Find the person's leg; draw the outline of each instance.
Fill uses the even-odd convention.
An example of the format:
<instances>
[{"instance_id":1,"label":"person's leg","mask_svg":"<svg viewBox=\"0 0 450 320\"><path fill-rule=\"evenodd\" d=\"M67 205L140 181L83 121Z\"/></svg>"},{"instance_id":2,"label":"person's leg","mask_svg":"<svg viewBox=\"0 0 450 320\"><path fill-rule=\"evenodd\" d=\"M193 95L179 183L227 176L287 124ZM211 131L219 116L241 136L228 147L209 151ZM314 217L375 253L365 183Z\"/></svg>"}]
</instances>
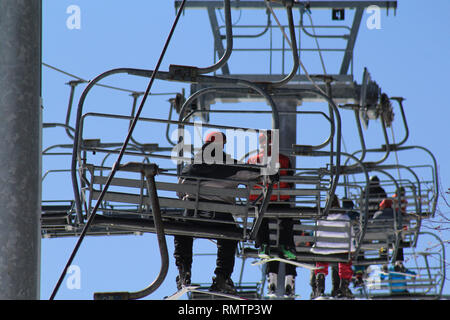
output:
<instances>
[{"instance_id":1,"label":"person's leg","mask_svg":"<svg viewBox=\"0 0 450 320\"><path fill-rule=\"evenodd\" d=\"M279 243L287 248L291 248L295 247L294 240L294 236L293 227L294 223L293 219L289 218L280 218L279 220L280 232Z\"/></svg>"},{"instance_id":2,"label":"person's leg","mask_svg":"<svg viewBox=\"0 0 450 320\"><path fill-rule=\"evenodd\" d=\"M349 285L353 274L352 265L351 261L347 263L339 263L339 274L340 280L339 297L349 298L353 298L354 297L350 289L349 290Z\"/></svg>"},{"instance_id":3,"label":"person's leg","mask_svg":"<svg viewBox=\"0 0 450 320\"><path fill-rule=\"evenodd\" d=\"M193 237L177 235L178 236L174 236L174 253L175 263L179 271L179 274L176 279L177 283L177 288L180 289L184 285L190 285L191 279L192 253L193 241Z\"/></svg>"},{"instance_id":4,"label":"person's leg","mask_svg":"<svg viewBox=\"0 0 450 320\"><path fill-rule=\"evenodd\" d=\"M292 265L293 264L286 263L285 266L285 296L290 297L296 296L295 295L295 278L297 274L296 270L296 266Z\"/></svg>"},{"instance_id":5,"label":"person's leg","mask_svg":"<svg viewBox=\"0 0 450 320\"><path fill-rule=\"evenodd\" d=\"M336 297L334 296L338 296L339 292L340 284L341 280L339 274L339 269L338 265L333 265L332 268L332 285L331 296Z\"/></svg>"},{"instance_id":6,"label":"person's leg","mask_svg":"<svg viewBox=\"0 0 450 320\"><path fill-rule=\"evenodd\" d=\"M328 268L329 264L326 262L317 262L315 266L321 269L315 269L316 279L316 290L315 297L323 296L324 295L325 287L325 278L328 274Z\"/></svg>"},{"instance_id":7,"label":"person's leg","mask_svg":"<svg viewBox=\"0 0 450 320\"><path fill-rule=\"evenodd\" d=\"M270 240L269 219L267 218L263 218L260 225L258 232L255 239L255 247L259 249L258 251L258 255L262 258L268 258L270 255Z\"/></svg>"},{"instance_id":8,"label":"person's leg","mask_svg":"<svg viewBox=\"0 0 450 320\"><path fill-rule=\"evenodd\" d=\"M272 261L267 263L267 269L266 269L268 284L268 296L272 296L276 295L278 279L279 262L277 261Z\"/></svg>"},{"instance_id":9,"label":"person's leg","mask_svg":"<svg viewBox=\"0 0 450 320\"><path fill-rule=\"evenodd\" d=\"M214 272L217 276L220 274L227 278L230 277L233 271L235 262L235 257L237 246L238 241L233 240L217 239L217 253L216 268Z\"/></svg>"},{"instance_id":10,"label":"person's leg","mask_svg":"<svg viewBox=\"0 0 450 320\"><path fill-rule=\"evenodd\" d=\"M282 257L287 259L294 260L296 259L296 253L294 241L294 237L293 226L294 224L293 219L287 218L280 218L278 224L279 222L279 244Z\"/></svg>"},{"instance_id":11,"label":"person's leg","mask_svg":"<svg viewBox=\"0 0 450 320\"><path fill-rule=\"evenodd\" d=\"M312 299L316 297L315 295L317 290L316 289L316 275L315 270L311 270L310 275L310 281L311 291L310 298Z\"/></svg>"},{"instance_id":12,"label":"person's leg","mask_svg":"<svg viewBox=\"0 0 450 320\"><path fill-rule=\"evenodd\" d=\"M222 239L217 239L217 252L216 267L214 272L216 276L213 279L213 284L209 290L216 291L220 291L230 293L235 293L234 285L231 279L231 276L234 269L235 259L238 241L234 240ZM224 221L234 221L232 215L223 213L217 214L215 218Z\"/></svg>"}]
</instances>

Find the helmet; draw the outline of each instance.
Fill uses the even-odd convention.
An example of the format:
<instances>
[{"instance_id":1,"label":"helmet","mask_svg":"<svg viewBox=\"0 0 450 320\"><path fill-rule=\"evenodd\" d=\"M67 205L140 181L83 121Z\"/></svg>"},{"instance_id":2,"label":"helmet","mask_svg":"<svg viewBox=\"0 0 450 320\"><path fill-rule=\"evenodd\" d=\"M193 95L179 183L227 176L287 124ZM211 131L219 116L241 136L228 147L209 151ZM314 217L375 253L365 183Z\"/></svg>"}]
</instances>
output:
<instances>
[{"instance_id":1,"label":"helmet","mask_svg":"<svg viewBox=\"0 0 450 320\"><path fill-rule=\"evenodd\" d=\"M399 194L403 196L405 195L405 189L402 185L397 191L396 189L395 195L398 195Z\"/></svg>"},{"instance_id":2,"label":"helmet","mask_svg":"<svg viewBox=\"0 0 450 320\"><path fill-rule=\"evenodd\" d=\"M215 131L216 132L211 132L208 134L207 135L205 139L205 143L210 143L218 141L222 141L224 145L226 142L226 138L225 134L221 132Z\"/></svg>"},{"instance_id":3,"label":"helmet","mask_svg":"<svg viewBox=\"0 0 450 320\"><path fill-rule=\"evenodd\" d=\"M379 178L375 175L373 176L371 176L370 179L369 179L372 184L376 184L380 182Z\"/></svg>"},{"instance_id":4,"label":"helmet","mask_svg":"<svg viewBox=\"0 0 450 320\"><path fill-rule=\"evenodd\" d=\"M347 198L343 198L342 201L342 205L344 209L352 209L354 208L354 204L352 200Z\"/></svg>"}]
</instances>

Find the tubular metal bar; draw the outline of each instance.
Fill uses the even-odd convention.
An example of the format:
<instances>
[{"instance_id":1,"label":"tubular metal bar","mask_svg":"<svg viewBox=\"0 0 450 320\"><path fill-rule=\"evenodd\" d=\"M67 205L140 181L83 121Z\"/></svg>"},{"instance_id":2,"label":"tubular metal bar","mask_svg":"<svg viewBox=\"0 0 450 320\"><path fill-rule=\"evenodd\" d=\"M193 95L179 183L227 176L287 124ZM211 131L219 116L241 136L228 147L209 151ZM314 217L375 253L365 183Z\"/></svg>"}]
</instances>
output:
<instances>
[{"instance_id":1,"label":"tubular metal bar","mask_svg":"<svg viewBox=\"0 0 450 320\"><path fill-rule=\"evenodd\" d=\"M331 38L344 39L348 39L350 35L351 34L335 35L319 35L313 34L306 30L306 28L311 28L316 29L314 28L319 28L322 26L315 26L313 25L309 26L305 26L303 23L303 17L305 10L302 8L300 8L300 23L299 25L304 33L308 36L312 38L326 38L333 39ZM333 28L342 28L351 31L350 27L344 26L328 26L326 27Z\"/></svg>"},{"instance_id":2,"label":"tubular metal bar","mask_svg":"<svg viewBox=\"0 0 450 320\"><path fill-rule=\"evenodd\" d=\"M53 300L62 282L64 277L82 242L95 216L97 210L101 203L102 198L106 192L110 184L124 154L127 145L130 139L146 100L149 94L159 68L162 62L164 56L184 7L186 0L183 0L182 4L177 14L165 43L162 51L155 68L155 72L153 73L146 90L135 118L127 136L125 139L122 149L112 169L101 195L96 204L85 225L77 243L51 295L50 300ZM77 134L74 140L74 152L72 160L72 177L76 179L76 162L78 153L76 152L80 142ZM80 104L84 103L88 87L91 88L99 79L103 78L107 75L114 73L114 71L110 71L98 76L96 81L91 82L83 92L82 97L80 97L78 112L81 112ZM81 199L79 199L78 188L78 184L73 186L74 188L77 206L77 212L79 219L78 223L82 223ZM79 127L79 122L81 114L77 114L77 130Z\"/></svg>"},{"instance_id":3,"label":"tubular metal bar","mask_svg":"<svg viewBox=\"0 0 450 320\"><path fill-rule=\"evenodd\" d=\"M367 166L372 170L376 170L376 168L387 169L396 169L400 168L405 169L411 173L414 177L417 183L418 193L420 196L421 192L421 186L419 177L416 174L409 166L399 165L386 165L372 166L372 163L363 163ZM406 150L410 149L417 148L421 149L427 152L431 156L436 166L436 160L431 152L425 148L418 146L408 146L406 147L401 147L397 150ZM437 203L438 194L438 190L436 188L436 197L433 201L433 205L432 212L434 213ZM376 149L370 150L369 148L368 152L383 152L383 149ZM422 207L421 202L419 202L418 210L422 213ZM433 172L435 175L434 179L438 179L437 173L434 169ZM435 180L435 189L438 185L437 180ZM354 156L355 152L351 155ZM347 163L349 159L345 162Z\"/></svg>"},{"instance_id":4,"label":"tubular metal bar","mask_svg":"<svg viewBox=\"0 0 450 320\"><path fill-rule=\"evenodd\" d=\"M268 185L266 193L264 196L263 202L258 213L258 216L255 221L249 236L250 241L251 240L255 240L257 234L261 223L263 218L264 218L264 214L269 204L269 203L273 188L273 181Z\"/></svg>"},{"instance_id":5,"label":"tubular metal bar","mask_svg":"<svg viewBox=\"0 0 450 320\"><path fill-rule=\"evenodd\" d=\"M65 125L66 125L66 132L69 137L73 140L74 138L73 133L68 130L70 127L69 125L71 113L73 102L75 89L78 84L84 83L87 81L83 80L73 80L66 83L69 84L71 88L70 91L69 100L67 109Z\"/></svg>"},{"instance_id":6,"label":"tubular metal bar","mask_svg":"<svg viewBox=\"0 0 450 320\"><path fill-rule=\"evenodd\" d=\"M137 100L141 94L143 93L135 92L131 94L131 95L133 99L132 105L131 116L129 127L131 127L132 123L133 118L134 120L136 105L137 107ZM136 145L143 146L143 144L134 139L132 135L130 139L130 140L136 144Z\"/></svg>"},{"instance_id":7,"label":"tubular metal bar","mask_svg":"<svg viewBox=\"0 0 450 320\"><path fill-rule=\"evenodd\" d=\"M286 9L288 20L289 29L290 35L290 45L292 50L293 60L293 66L291 72L283 79L277 82L271 83L270 86L275 88L280 87L289 82L296 74L298 70L299 66L299 59L298 50L295 31L295 27L293 18L292 7L292 3L286 3ZM270 5L267 3L268 7Z\"/></svg>"},{"instance_id":8,"label":"tubular metal bar","mask_svg":"<svg viewBox=\"0 0 450 320\"><path fill-rule=\"evenodd\" d=\"M344 8L365 8L370 5L376 5L381 8L389 9L390 8L397 9L397 0L378 0L366 1L344 0L339 1L333 0L328 1L318 0L308 0L307 2L310 9L321 9ZM234 1L230 4L233 8L248 9L260 9L265 8L264 1L256 0L240 0L238 1ZM221 8L223 5L222 1L216 0L191 0L186 4L186 8L205 8L210 7L217 8ZM276 1L271 1L274 8L281 8L285 5L282 3L286 0L278 0ZM303 2L294 2L294 6L303 7L305 6ZM175 0L175 8L179 7L182 0Z\"/></svg>"},{"instance_id":9,"label":"tubular metal bar","mask_svg":"<svg viewBox=\"0 0 450 320\"><path fill-rule=\"evenodd\" d=\"M127 73L131 75L148 77L168 80L190 82L193 80L189 78L179 77L172 75L168 72L164 72L129 68L117 68L105 72L99 75L90 82L85 89L82 94L79 101L76 120L72 162L71 166L72 170L72 182L75 195L75 199L77 206L77 213L79 221L83 221L81 206L81 201L78 194L78 184L76 176L76 166L79 155L80 146L82 141L80 135L80 124L84 103L88 93L99 81L114 74ZM211 82L215 83L230 84L247 87L252 89L264 97L272 108L273 125L276 130L279 126L279 121L278 114L275 103L271 97L260 87L250 82L245 80L207 76L198 76L195 80L202 83L206 83ZM187 106L186 101L183 106ZM180 115L182 114L180 110Z\"/></svg>"},{"instance_id":10,"label":"tubular metal bar","mask_svg":"<svg viewBox=\"0 0 450 320\"><path fill-rule=\"evenodd\" d=\"M336 169L334 173L334 178L332 182L332 185L329 191L330 196L327 202L324 210L324 214L328 214L328 212L331 206L331 195L333 195L336 189L339 180L341 161L340 162L341 150L341 140L342 136L341 127L341 118L337 107L333 100L327 95L319 91L312 89L300 89L296 90L300 93L303 92L309 92L323 97L329 104L329 105L336 115L335 119L337 124L336 137L337 142L336 151L333 155L336 155ZM309 150L312 151L312 148Z\"/></svg>"},{"instance_id":11,"label":"tubular metal bar","mask_svg":"<svg viewBox=\"0 0 450 320\"><path fill-rule=\"evenodd\" d=\"M359 159L362 163L364 159L366 154L366 148L364 136L361 125L361 120L359 116L358 112L355 108L354 113L355 119L357 126L360 139L362 153L360 159Z\"/></svg>"},{"instance_id":12,"label":"tubular metal bar","mask_svg":"<svg viewBox=\"0 0 450 320\"><path fill-rule=\"evenodd\" d=\"M384 156L380 159L376 161L371 161L366 164L374 165L379 164L385 161L388 157L392 148L396 146L389 144L389 141L385 124L383 119L380 119L382 126L383 135L385 139L386 143L381 149L365 149L365 145L363 143L362 145L363 149L355 151L353 154L354 155L361 152L365 155L369 152L385 152ZM361 157L362 159L365 157Z\"/></svg>"},{"instance_id":13,"label":"tubular metal bar","mask_svg":"<svg viewBox=\"0 0 450 320\"><path fill-rule=\"evenodd\" d=\"M279 129L279 115L276 104L270 95L268 94L261 88L259 86L248 81L237 79L233 79L236 85L249 87L261 95L265 98L272 109L273 125L273 129ZM230 90L230 88L210 87L208 88L204 88L200 90L191 95L185 102L181 108L179 115L179 122L185 122L186 118L183 118L188 106L196 99L200 96L207 93L211 91Z\"/></svg>"},{"instance_id":14,"label":"tubular metal bar","mask_svg":"<svg viewBox=\"0 0 450 320\"><path fill-rule=\"evenodd\" d=\"M69 126L70 125L59 123L43 123L43 128L47 128L62 127L66 129L66 131L70 131L69 130L74 132L75 130L74 128Z\"/></svg>"},{"instance_id":15,"label":"tubular metal bar","mask_svg":"<svg viewBox=\"0 0 450 320\"><path fill-rule=\"evenodd\" d=\"M408 138L409 136L409 131L408 127L404 110L403 103L404 98L400 97L392 97L391 100L396 100L399 105L405 130L405 135L401 142L398 143L394 146L398 147L404 144Z\"/></svg>"},{"instance_id":16,"label":"tubular metal bar","mask_svg":"<svg viewBox=\"0 0 450 320\"><path fill-rule=\"evenodd\" d=\"M217 70L226 64L230 57L233 49L233 43L232 24L231 11L230 0L223 0L224 6L225 19L226 29L226 35L227 47L222 58L218 62L211 66L202 68L197 68L198 74L204 74L213 72Z\"/></svg>"},{"instance_id":17,"label":"tubular metal bar","mask_svg":"<svg viewBox=\"0 0 450 320\"><path fill-rule=\"evenodd\" d=\"M434 179L435 197L433 201L432 213L433 217L436 210L439 194L439 179L436 159L432 153L426 148L422 146L404 146L406 147L401 147L396 150L404 150L416 148L424 151L429 154L429 155L432 159L434 168Z\"/></svg>"},{"instance_id":18,"label":"tubular metal bar","mask_svg":"<svg viewBox=\"0 0 450 320\"><path fill-rule=\"evenodd\" d=\"M267 15L267 21L266 25L263 30L259 33L255 34L251 34L243 35L245 34L235 35L234 33L233 38L257 38L264 35L269 29L270 31L271 25L270 12L268 12ZM241 27L241 28L252 27L250 26L234 26L235 28L238 27L238 28ZM219 29L223 27L221 26L220 26ZM222 35L221 37L223 37Z\"/></svg>"},{"instance_id":19,"label":"tubular metal bar","mask_svg":"<svg viewBox=\"0 0 450 320\"><path fill-rule=\"evenodd\" d=\"M149 192L149 196L151 201L152 211L156 233L160 251L161 261L161 266L160 271L156 279L146 288L140 291L134 292L122 292L94 293L94 300L134 300L143 298L154 292L163 282L167 274L169 266L169 261L168 252L163 223L162 220L155 180L154 176L158 170L156 165L152 165L151 169L144 168L142 173L145 174L147 186Z\"/></svg>"},{"instance_id":20,"label":"tubular metal bar","mask_svg":"<svg viewBox=\"0 0 450 320\"><path fill-rule=\"evenodd\" d=\"M446 280L446 258L445 247L444 243L441 238L440 238L436 235L430 232L420 232L419 235L426 234L432 236L438 240L441 246L442 254L442 259L441 263L442 269L441 271L442 275L442 279L441 283L438 297L441 298L444 285L444 284Z\"/></svg>"},{"instance_id":21,"label":"tubular metal bar","mask_svg":"<svg viewBox=\"0 0 450 320\"><path fill-rule=\"evenodd\" d=\"M255 85L250 82L243 80L236 80L236 84L240 84L249 87L259 93L265 98L272 109L272 121L273 129L279 129L279 117L277 108L275 103L271 96L267 94L264 90ZM187 117L183 118L188 106L200 96L207 93L211 91L215 91L221 88L212 87L208 88L204 88L198 91L193 94L187 99L183 105L180 110L179 116L180 122L178 129L180 133L184 127L184 125L180 123L186 122ZM180 175L182 167L180 162L177 166L177 171ZM179 142L181 142L181 139L185 139L181 136L179 136ZM192 114L188 114L189 117ZM181 154L178 155L181 157ZM182 152L182 150L179 151Z\"/></svg>"}]
</instances>

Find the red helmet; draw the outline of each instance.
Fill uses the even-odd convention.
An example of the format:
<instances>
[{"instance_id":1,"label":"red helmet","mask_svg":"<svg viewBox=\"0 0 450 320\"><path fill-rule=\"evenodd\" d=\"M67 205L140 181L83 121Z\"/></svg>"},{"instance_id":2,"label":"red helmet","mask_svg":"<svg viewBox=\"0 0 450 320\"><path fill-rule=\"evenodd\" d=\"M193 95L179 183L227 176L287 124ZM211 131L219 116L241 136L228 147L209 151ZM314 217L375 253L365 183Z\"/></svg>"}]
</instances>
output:
<instances>
[{"instance_id":1,"label":"red helmet","mask_svg":"<svg viewBox=\"0 0 450 320\"><path fill-rule=\"evenodd\" d=\"M205 143L209 143L218 141L222 141L224 145L226 142L226 137L224 133L220 132L212 132L208 134L207 135L205 139Z\"/></svg>"}]
</instances>

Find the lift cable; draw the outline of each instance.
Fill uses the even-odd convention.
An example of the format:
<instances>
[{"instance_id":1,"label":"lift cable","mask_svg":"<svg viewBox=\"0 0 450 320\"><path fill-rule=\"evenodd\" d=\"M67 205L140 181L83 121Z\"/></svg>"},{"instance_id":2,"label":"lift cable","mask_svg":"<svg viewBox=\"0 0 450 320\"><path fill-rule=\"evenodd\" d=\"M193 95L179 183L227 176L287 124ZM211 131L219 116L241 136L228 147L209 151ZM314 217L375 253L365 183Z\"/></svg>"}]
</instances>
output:
<instances>
[{"instance_id":1,"label":"lift cable","mask_svg":"<svg viewBox=\"0 0 450 320\"><path fill-rule=\"evenodd\" d=\"M183 0L170 31L160 56L141 102L131 125L128 133L118 157L111 170L110 174L104 187L82 231L74 249L60 277L51 295L50 300L53 300L66 274L68 269L72 262L88 230L94 219L96 212L100 205L113 178L115 173L118 169L122 158L125 152L127 146L142 111L144 105L157 74L175 29L184 7L186 0Z\"/></svg>"},{"instance_id":2,"label":"lift cable","mask_svg":"<svg viewBox=\"0 0 450 320\"><path fill-rule=\"evenodd\" d=\"M90 81L61 69L51 65L43 62L42 65L48 68L56 71L78 80L82 83L89 83ZM133 90L109 85L98 83L94 85L125 92L128 92L132 94L144 94L144 92L140 92ZM150 95L154 96L161 95L175 95L178 93L176 92L164 92L160 93L151 93Z\"/></svg>"}]
</instances>

